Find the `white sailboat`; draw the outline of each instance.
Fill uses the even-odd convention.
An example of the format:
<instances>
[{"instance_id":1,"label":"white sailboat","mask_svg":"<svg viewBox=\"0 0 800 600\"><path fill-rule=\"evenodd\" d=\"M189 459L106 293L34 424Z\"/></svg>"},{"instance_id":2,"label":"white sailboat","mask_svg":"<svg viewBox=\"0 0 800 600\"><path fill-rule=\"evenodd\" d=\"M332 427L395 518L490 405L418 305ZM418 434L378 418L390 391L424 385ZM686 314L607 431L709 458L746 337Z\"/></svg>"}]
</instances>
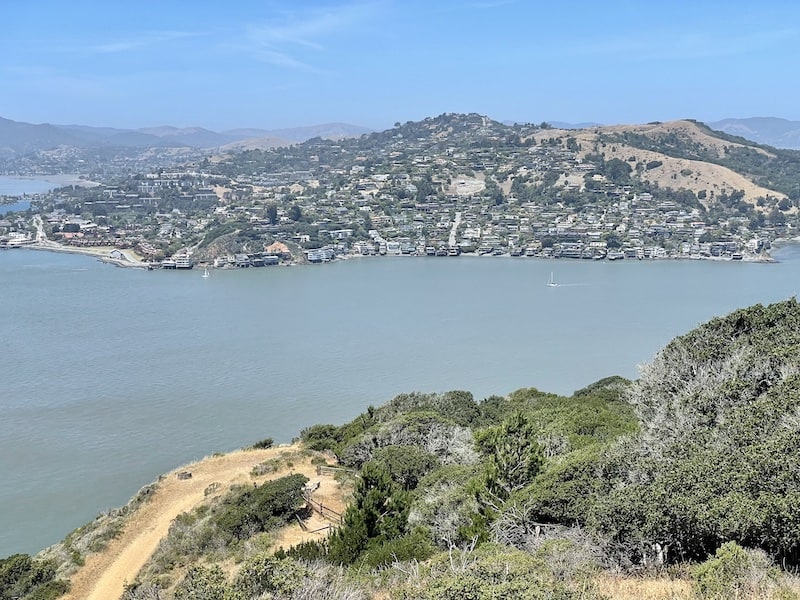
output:
<instances>
[{"instance_id":1,"label":"white sailboat","mask_svg":"<svg viewBox=\"0 0 800 600\"><path fill-rule=\"evenodd\" d=\"M551 272L549 280L547 284L548 287L558 287L559 283L558 285L554 280L554 276L553 272Z\"/></svg>"},{"instance_id":2,"label":"white sailboat","mask_svg":"<svg viewBox=\"0 0 800 600\"><path fill-rule=\"evenodd\" d=\"M209 272L207 267L206 267L202 276L204 278L208 278L209 276Z\"/></svg>"}]
</instances>

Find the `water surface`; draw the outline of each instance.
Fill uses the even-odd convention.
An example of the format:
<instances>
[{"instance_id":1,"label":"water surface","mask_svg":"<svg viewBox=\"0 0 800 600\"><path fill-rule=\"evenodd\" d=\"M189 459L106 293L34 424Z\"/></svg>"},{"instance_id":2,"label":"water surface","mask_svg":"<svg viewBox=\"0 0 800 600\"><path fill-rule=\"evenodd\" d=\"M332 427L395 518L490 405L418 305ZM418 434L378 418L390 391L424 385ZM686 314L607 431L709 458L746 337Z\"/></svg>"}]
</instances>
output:
<instances>
[{"instance_id":1,"label":"water surface","mask_svg":"<svg viewBox=\"0 0 800 600\"><path fill-rule=\"evenodd\" d=\"M746 305L782 300L795 294L800 275L800 253L795 246L781 249L779 264L748 264L729 262L548 261L520 258L369 258L307 267L214 271L207 280L198 272L152 272L111 267L88 257L23 250L0 251L0 330L2 334L0 403L0 555L41 550L107 508L121 505L140 487L173 467L218 451L227 451L266 437L288 442L307 424L348 420L371 404L381 404L400 392L467 389L480 398L529 386L566 395L609 374L635 378L638 364L646 362L669 340L708 319ZM551 271L559 287L546 286Z\"/></svg>"}]
</instances>

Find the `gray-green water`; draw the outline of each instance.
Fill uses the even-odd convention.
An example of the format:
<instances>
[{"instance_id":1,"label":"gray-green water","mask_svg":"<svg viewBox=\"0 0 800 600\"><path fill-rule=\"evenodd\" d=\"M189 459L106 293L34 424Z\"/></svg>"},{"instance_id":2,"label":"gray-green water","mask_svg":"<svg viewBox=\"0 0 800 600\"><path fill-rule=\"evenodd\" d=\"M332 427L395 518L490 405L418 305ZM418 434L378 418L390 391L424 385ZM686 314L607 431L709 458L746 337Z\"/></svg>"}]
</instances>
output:
<instances>
[{"instance_id":1,"label":"gray-green water","mask_svg":"<svg viewBox=\"0 0 800 600\"><path fill-rule=\"evenodd\" d=\"M470 390L479 398L528 386L566 394L609 374L636 377L637 367L673 337L716 315L757 302L768 303L795 295L800 279L800 252L791 246L780 253L781 264L622 261L615 263L498 258L374 258L310 267L215 271L205 280L199 272L151 272L115 268L86 257L22 250L0 251L0 555L40 550L105 509L123 504L138 488L182 463L269 437L288 442L304 426L319 422L341 422L404 391ZM551 270L560 287L546 287Z\"/></svg>"},{"instance_id":2,"label":"gray-green water","mask_svg":"<svg viewBox=\"0 0 800 600\"><path fill-rule=\"evenodd\" d=\"M35 179L24 177L0 176L0 196L21 196L27 194L39 194L47 192L57 187L57 184L43 180Z\"/></svg>"}]
</instances>

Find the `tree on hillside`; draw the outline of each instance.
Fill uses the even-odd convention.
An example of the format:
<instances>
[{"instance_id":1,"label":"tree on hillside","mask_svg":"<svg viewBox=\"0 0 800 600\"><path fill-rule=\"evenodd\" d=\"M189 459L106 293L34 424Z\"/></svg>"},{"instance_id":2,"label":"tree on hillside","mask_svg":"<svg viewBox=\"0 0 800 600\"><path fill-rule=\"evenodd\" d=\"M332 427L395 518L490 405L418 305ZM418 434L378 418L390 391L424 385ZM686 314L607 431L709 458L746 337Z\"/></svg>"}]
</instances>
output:
<instances>
[{"instance_id":1,"label":"tree on hillside","mask_svg":"<svg viewBox=\"0 0 800 600\"><path fill-rule=\"evenodd\" d=\"M497 426L489 428L477 434L476 439L479 450L488 457L486 479L488 491L498 499L505 500L514 492L524 487L533 479L543 463L542 449L536 440L536 428L522 412L516 412Z\"/></svg>"},{"instance_id":2,"label":"tree on hillside","mask_svg":"<svg viewBox=\"0 0 800 600\"><path fill-rule=\"evenodd\" d=\"M288 211L288 217L293 221L298 222L302 217L302 210L297 204L293 204Z\"/></svg>"},{"instance_id":3,"label":"tree on hillside","mask_svg":"<svg viewBox=\"0 0 800 600\"><path fill-rule=\"evenodd\" d=\"M630 173L632 172L632 168L629 163L617 158L613 158L605 162L604 167L604 173L609 180L615 183L627 182L630 178Z\"/></svg>"},{"instance_id":4,"label":"tree on hillside","mask_svg":"<svg viewBox=\"0 0 800 600\"><path fill-rule=\"evenodd\" d=\"M332 562L340 564L353 564L367 549L370 544L379 544L401 537L406 531L410 501L408 495L395 484L386 468L379 462L368 462L362 468L356 483L353 501L345 513L342 526L331 535L329 545L329 558Z\"/></svg>"},{"instance_id":5,"label":"tree on hillside","mask_svg":"<svg viewBox=\"0 0 800 600\"><path fill-rule=\"evenodd\" d=\"M777 559L793 565L800 562L800 461L796 450L800 436L800 306L794 299L766 307L758 305L714 320L669 343L628 390L627 397L639 416L641 433L622 442L607 454L601 472L606 481L589 516L594 527L607 535L633 557L656 544L670 548L676 558L704 559L730 539L748 547L760 547Z\"/></svg>"},{"instance_id":6,"label":"tree on hillside","mask_svg":"<svg viewBox=\"0 0 800 600\"><path fill-rule=\"evenodd\" d=\"M278 212L276 204L269 204L266 208L266 216L269 223L273 225L277 224L278 220Z\"/></svg>"},{"instance_id":7,"label":"tree on hillside","mask_svg":"<svg viewBox=\"0 0 800 600\"><path fill-rule=\"evenodd\" d=\"M544 453L536 438L536 430L532 422L519 410L498 425L476 433L476 445L485 458L484 469L480 478L472 482L472 491L480 507L479 512L473 516L472 524L464 533L466 537L473 536L485 540L488 532L488 525L497 518L513 495L531 483L544 462Z\"/></svg>"}]
</instances>

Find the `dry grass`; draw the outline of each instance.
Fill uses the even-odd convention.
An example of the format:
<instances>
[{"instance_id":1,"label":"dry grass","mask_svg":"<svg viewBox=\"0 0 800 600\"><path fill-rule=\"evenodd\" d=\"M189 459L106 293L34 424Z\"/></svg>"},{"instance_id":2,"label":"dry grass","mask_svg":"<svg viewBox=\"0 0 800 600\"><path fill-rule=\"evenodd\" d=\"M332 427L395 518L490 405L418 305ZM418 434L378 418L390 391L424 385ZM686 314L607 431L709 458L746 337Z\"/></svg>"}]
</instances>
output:
<instances>
[{"instance_id":1,"label":"dry grass","mask_svg":"<svg viewBox=\"0 0 800 600\"><path fill-rule=\"evenodd\" d=\"M745 177L724 166L694 160L675 158L656 152L643 150L619 144L609 145L602 149L608 160L615 158L625 161L631 156L636 156L638 162L645 163L658 160L664 163L660 167L642 172L640 178L665 188L683 188L698 192L704 190L708 193L714 192L715 196L740 190L744 191L746 201L753 203L756 198L770 196L783 199L784 194L757 185Z\"/></svg>"},{"instance_id":2,"label":"dry grass","mask_svg":"<svg viewBox=\"0 0 800 600\"><path fill-rule=\"evenodd\" d=\"M222 494L236 484L250 485L290 473L302 473L311 479L330 480L321 482L320 491L326 495L325 501L333 504L336 500L334 493L338 485L332 478L316 477L316 465L311 464L312 455L295 447L240 451L224 455L214 456L176 470L161 479L158 487L126 519L119 533L99 553L88 555L84 565L71 577L72 589L66 598L78 600L118 598L122 593L125 582L134 581L138 572L152 555L162 538L167 535L171 523L179 514L188 512ZM281 469L273 474L255 478L250 473L256 464L276 460L281 463ZM192 479L182 480L177 478L178 471L191 471Z\"/></svg>"},{"instance_id":3,"label":"dry grass","mask_svg":"<svg viewBox=\"0 0 800 600\"><path fill-rule=\"evenodd\" d=\"M662 161L662 166L642 173L640 178L663 187L677 189L682 187L696 193L705 190L716 195L741 190L745 192L745 200L753 204L757 197L769 195L776 198L784 198L785 194L756 185L748 179L726 167L706 162L675 158L656 152L634 148L623 143L610 143L599 149L605 154L606 160L617 158L625 161L634 155L638 162ZM725 147L743 146L713 137L690 121L675 121L648 125L621 125L591 128L583 130L544 130L533 135L537 142L551 138L565 139L573 136L582 147L581 157L593 151L599 135L629 132L655 137L670 133L693 140L719 156L723 156Z\"/></svg>"},{"instance_id":4,"label":"dry grass","mask_svg":"<svg viewBox=\"0 0 800 600\"><path fill-rule=\"evenodd\" d=\"M615 600L692 600L696 597L693 592L691 582L684 579L634 577L618 575L601 574L595 579L599 592Z\"/></svg>"},{"instance_id":5,"label":"dry grass","mask_svg":"<svg viewBox=\"0 0 800 600\"><path fill-rule=\"evenodd\" d=\"M687 579L673 578L666 576L658 578L648 577L639 577L605 574L601 574L596 577L595 582L599 592L614 600L697 600L691 581ZM777 585L771 589L767 598L757 600L765 600L769 599L780 600L800 599L800 577L788 575L784 575L777 580ZM738 600L748 600L743 597Z\"/></svg>"}]
</instances>

